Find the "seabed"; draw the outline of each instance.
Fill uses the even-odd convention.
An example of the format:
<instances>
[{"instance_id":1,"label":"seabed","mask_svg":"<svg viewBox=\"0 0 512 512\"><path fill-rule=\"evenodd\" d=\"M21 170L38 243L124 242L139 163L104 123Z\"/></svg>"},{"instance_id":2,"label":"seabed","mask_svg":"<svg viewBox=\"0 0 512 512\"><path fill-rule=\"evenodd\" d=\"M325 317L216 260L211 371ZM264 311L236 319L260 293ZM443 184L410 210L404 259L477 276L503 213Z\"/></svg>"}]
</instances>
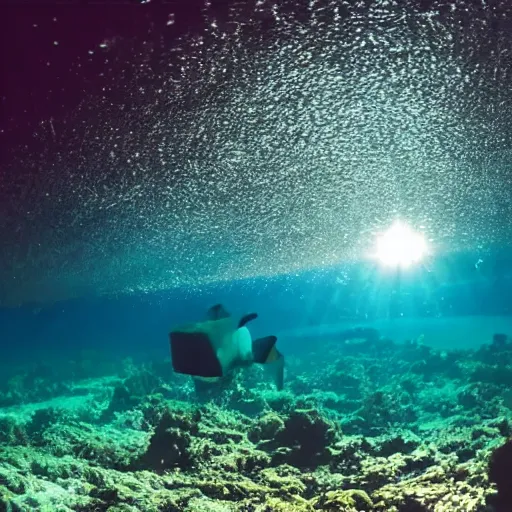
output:
<instances>
[{"instance_id":1,"label":"seabed","mask_svg":"<svg viewBox=\"0 0 512 512\"><path fill-rule=\"evenodd\" d=\"M64 362L4 368L0 397L0 511L154 512L262 512L365 511L390 512L425 511L468 512L485 510L486 497L495 493L487 475L489 457L512 433L512 397L508 383L512 377L512 342L499 339L473 351L442 352L416 342L399 344L383 339L351 340L321 339L300 357L288 357L285 391L277 392L262 366L241 370L226 387L197 398L191 378L174 374L169 361L137 363L131 360L109 361L94 353Z\"/></svg>"}]
</instances>

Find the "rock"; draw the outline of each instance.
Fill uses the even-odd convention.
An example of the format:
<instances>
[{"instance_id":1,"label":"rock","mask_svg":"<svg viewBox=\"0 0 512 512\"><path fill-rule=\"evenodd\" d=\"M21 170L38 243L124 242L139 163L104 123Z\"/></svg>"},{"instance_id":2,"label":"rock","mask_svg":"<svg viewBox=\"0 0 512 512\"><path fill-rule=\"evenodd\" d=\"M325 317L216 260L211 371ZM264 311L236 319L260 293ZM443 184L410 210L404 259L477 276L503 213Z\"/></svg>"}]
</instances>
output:
<instances>
[{"instance_id":1,"label":"rock","mask_svg":"<svg viewBox=\"0 0 512 512\"><path fill-rule=\"evenodd\" d=\"M199 416L194 416L190 414L167 411L161 418L150 439L148 449L136 464L136 467L153 470L159 472L173 468L188 469L194 462L194 453L192 449L192 436L198 432L198 420Z\"/></svg>"},{"instance_id":2,"label":"rock","mask_svg":"<svg viewBox=\"0 0 512 512\"><path fill-rule=\"evenodd\" d=\"M298 410L291 413L285 422L284 429L280 430L275 438L275 445L290 449L286 451L276 451L273 463L276 464L285 462L295 466L313 468L321 464L328 464L331 456L331 451L327 448L338 439L340 433L337 426L322 416L315 410Z\"/></svg>"}]
</instances>

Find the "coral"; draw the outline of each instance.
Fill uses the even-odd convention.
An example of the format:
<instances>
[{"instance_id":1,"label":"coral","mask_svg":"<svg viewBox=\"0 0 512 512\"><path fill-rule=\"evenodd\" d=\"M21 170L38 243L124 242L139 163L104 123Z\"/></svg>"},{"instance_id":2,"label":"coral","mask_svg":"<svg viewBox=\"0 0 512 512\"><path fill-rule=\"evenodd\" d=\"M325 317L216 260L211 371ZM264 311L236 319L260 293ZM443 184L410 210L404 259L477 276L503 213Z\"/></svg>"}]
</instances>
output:
<instances>
[{"instance_id":1,"label":"coral","mask_svg":"<svg viewBox=\"0 0 512 512\"><path fill-rule=\"evenodd\" d=\"M177 467L185 470L194 464L195 455L192 446L193 435L198 433L198 423L201 417L199 411L191 415L184 412L176 412L169 410L164 413L151 436L147 450L140 458L135 466L146 469L150 469L158 472Z\"/></svg>"},{"instance_id":2,"label":"coral","mask_svg":"<svg viewBox=\"0 0 512 512\"><path fill-rule=\"evenodd\" d=\"M253 428L249 431L248 436L251 441L255 443L268 441L272 444L277 435L279 435L285 428L285 422L277 413L266 413L258 418L255 423Z\"/></svg>"},{"instance_id":3,"label":"coral","mask_svg":"<svg viewBox=\"0 0 512 512\"><path fill-rule=\"evenodd\" d=\"M33 415L31 421L26 426L26 432L30 439L31 443L35 444L39 444L43 443L44 435L45 431L52 425L58 422L63 413L53 408L38 409Z\"/></svg>"},{"instance_id":4,"label":"coral","mask_svg":"<svg viewBox=\"0 0 512 512\"><path fill-rule=\"evenodd\" d=\"M12 416L6 416L4 417L0 417L0 444L11 445L23 444L24 445L29 443L28 435L24 424L20 423Z\"/></svg>"},{"instance_id":5,"label":"coral","mask_svg":"<svg viewBox=\"0 0 512 512\"><path fill-rule=\"evenodd\" d=\"M130 393L128 389L123 383L114 387L111 400L108 407L103 411L102 418L105 422L111 420L116 412L124 411L131 408L135 406L138 402L137 398L133 397Z\"/></svg>"},{"instance_id":6,"label":"coral","mask_svg":"<svg viewBox=\"0 0 512 512\"><path fill-rule=\"evenodd\" d=\"M171 374L168 364L127 361L110 364L111 374L93 377L104 372L108 365L93 370L93 353L82 366L75 360L59 375L51 364L34 372L6 370L1 391L5 406L0 411L0 510L25 510L146 512L256 512L373 511L484 512L486 500L498 510L507 491L495 494L487 476L487 460L492 459L488 477L504 489L499 471L507 471L506 447L495 451L511 434L512 410L507 404L507 390L495 368L508 369L509 339L481 352L440 353L416 343L400 345L377 340L345 340L341 345L327 342L305 358L288 361L288 390L277 392L259 369L238 372L228 386L198 400L191 378ZM77 381L89 368L92 377ZM34 392L27 389L27 381L35 385Z\"/></svg>"},{"instance_id":7,"label":"coral","mask_svg":"<svg viewBox=\"0 0 512 512\"><path fill-rule=\"evenodd\" d=\"M385 437L374 452L379 456L386 457L396 453L400 453L407 454L415 450L420 445L420 439L416 436L409 434L411 433L405 434L403 433L398 435L394 435L390 437Z\"/></svg>"},{"instance_id":8,"label":"coral","mask_svg":"<svg viewBox=\"0 0 512 512\"><path fill-rule=\"evenodd\" d=\"M154 392L158 388L162 386L163 382L160 378L146 369L139 370L141 371L136 371L130 376L124 380L123 385L128 396L133 397L143 397Z\"/></svg>"},{"instance_id":9,"label":"coral","mask_svg":"<svg viewBox=\"0 0 512 512\"><path fill-rule=\"evenodd\" d=\"M295 466L305 468L313 468L321 464L329 463L331 452L328 447L337 440L340 434L339 428L332 422L323 417L315 410L302 410L298 409L290 414L284 424L284 428L279 431L272 442L264 446L274 446L273 459L273 464L288 463Z\"/></svg>"},{"instance_id":10,"label":"coral","mask_svg":"<svg viewBox=\"0 0 512 512\"><path fill-rule=\"evenodd\" d=\"M373 510L373 502L365 491L359 490L339 490L337 491L329 491L324 495L312 500L312 503L316 509L328 511L345 512L357 512L361 510L369 511Z\"/></svg>"}]
</instances>

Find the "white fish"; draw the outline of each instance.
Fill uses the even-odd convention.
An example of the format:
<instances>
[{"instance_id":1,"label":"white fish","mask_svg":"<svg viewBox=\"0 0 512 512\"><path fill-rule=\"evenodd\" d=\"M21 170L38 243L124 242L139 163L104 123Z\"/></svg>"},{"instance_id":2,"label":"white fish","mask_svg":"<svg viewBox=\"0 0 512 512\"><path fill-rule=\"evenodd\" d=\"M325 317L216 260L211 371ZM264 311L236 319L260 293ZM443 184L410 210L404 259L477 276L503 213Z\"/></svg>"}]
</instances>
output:
<instances>
[{"instance_id":1,"label":"white fish","mask_svg":"<svg viewBox=\"0 0 512 512\"><path fill-rule=\"evenodd\" d=\"M284 358L275 346L277 339L274 335L253 340L249 330L245 324L258 317L256 313L245 315L237 322L220 304L210 308L206 321L180 327L173 330L170 334L170 342L173 368L176 372L190 375L196 378L210 382L217 382L231 373L236 368L250 365L255 363L268 364L272 363L273 374L277 388L282 390L284 374Z\"/></svg>"}]
</instances>

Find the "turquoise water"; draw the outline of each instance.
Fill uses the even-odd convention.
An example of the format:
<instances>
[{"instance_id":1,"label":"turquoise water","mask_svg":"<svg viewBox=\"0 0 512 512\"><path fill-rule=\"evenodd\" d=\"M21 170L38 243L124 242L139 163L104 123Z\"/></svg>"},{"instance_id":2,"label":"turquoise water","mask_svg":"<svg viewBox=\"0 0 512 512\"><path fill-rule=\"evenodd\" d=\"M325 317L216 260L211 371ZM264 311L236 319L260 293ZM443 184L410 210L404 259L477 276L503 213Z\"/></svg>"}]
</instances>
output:
<instances>
[{"instance_id":1,"label":"turquoise water","mask_svg":"<svg viewBox=\"0 0 512 512\"><path fill-rule=\"evenodd\" d=\"M290 354L317 337L359 327L373 327L382 335L401 343L423 337L426 344L443 349L474 348L491 341L494 333L512 333L512 270L509 251L503 250L469 253L432 258L408 270L382 268L377 262L351 264L289 275L216 284L204 287L113 297L82 298L45 305L34 304L1 311L0 337L5 343L4 358L27 359L27 350L36 359L45 354L73 354L86 349L101 350L113 357L169 357L167 336L172 327L205 318L206 310L214 303L223 302L236 317L252 311L258 312L260 319L251 327L256 338L266 332L276 333Z\"/></svg>"}]
</instances>

